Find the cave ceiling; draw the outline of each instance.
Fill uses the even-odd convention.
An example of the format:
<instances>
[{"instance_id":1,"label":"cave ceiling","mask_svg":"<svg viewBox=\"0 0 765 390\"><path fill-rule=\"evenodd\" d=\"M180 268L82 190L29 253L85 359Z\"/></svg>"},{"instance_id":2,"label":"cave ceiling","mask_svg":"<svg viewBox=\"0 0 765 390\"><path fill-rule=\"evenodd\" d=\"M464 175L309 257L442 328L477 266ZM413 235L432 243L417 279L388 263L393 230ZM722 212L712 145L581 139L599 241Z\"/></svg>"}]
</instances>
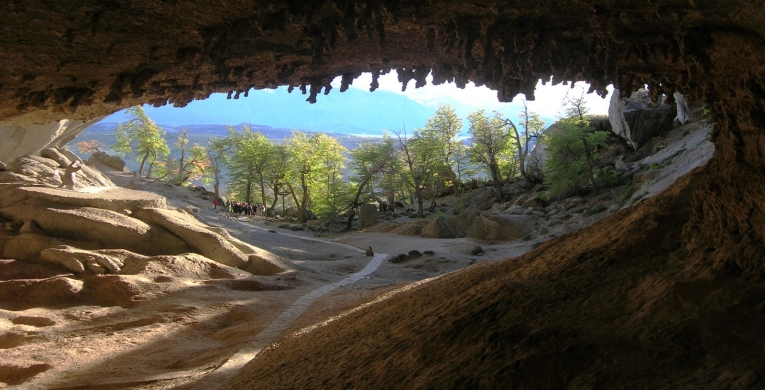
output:
<instances>
[{"instance_id":1,"label":"cave ceiling","mask_svg":"<svg viewBox=\"0 0 765 390\"><path fill-rule=\"evenodd\" d=\"M655 94L677 90L702 100L716 99L715 83L704 78L716 71L739 72L735 64L728 69L716 69L715 56L762 56L746 52L762 46L763 6L755 1L652 1L630 2L584 0L576 1L246 1L96 1L58 2L40 1L6 1L0 7L0 120L19 123L43 122L65 118L90 119L138 103L183 105L221 91L235 99L251 90L288 85L306 94L310 103L329 91L332 79L343 76L343 88L362 72L397 72L400 80L410 88L423 85L432 70L433 83L454 82L459 86L471 81L497 90L499 100L511 100L519 91L532 98L536 81L552 77L553 83L587 80L595 92L603 94L608 83L628 92L647 83ZM751 47L741 47L739 41L751 42Z\"/></svg>"}]
</instances>

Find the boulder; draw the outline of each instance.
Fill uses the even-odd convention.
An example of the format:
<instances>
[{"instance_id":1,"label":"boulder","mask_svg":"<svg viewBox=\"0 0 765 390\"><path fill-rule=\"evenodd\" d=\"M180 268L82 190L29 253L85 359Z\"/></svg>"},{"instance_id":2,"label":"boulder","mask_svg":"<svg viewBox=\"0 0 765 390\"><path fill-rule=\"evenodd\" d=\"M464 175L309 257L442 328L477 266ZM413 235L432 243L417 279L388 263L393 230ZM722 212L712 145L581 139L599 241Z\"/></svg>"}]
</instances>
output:
<instances>
[{"instance_id":1,"label":"boulder","mask_svg":"<svg viewBox=\"0 0 765 390\"><path fill-rule=\"evenodd\" d=\"M688 103L685 99L683 95L676 91L673 95L676 103L676 108L677 112L676 119L679 123L681 125L685 124L693 119L690 107Z\"/></svg>"},{"instance_id":2,"label":"boulder","mask_svg":"<svg viewBox=\"0 0 765 390\"><path fill-rule=\"evenodd\" d=\"M490 213L484 213L479 216L468 230L466 236L486 241L492 241L497 240L506 241L518 239L525 236L530 232L533 221L531 217Z\"/></svg>"},{"instance_id":3,"label":"boulder","mask_svg":"<svg viewBox=\"0 0 765 390\"><path fill-rule=\"evenodd\" d=\"M453 230L449 221L449 217L441 216L434 219L423 228L421 234L422 237L433 238L456 238L458 237Z\"/></svg>"},{"instance_id":4,"label":"boulder","mask_svg":"<svg viewBox=\"0 0 765 390\"><path fill-rule=\"evenodd\" d=\"M95 160L108 167L118 171L124 171L125 167L125 162L120 158L115 156L111 156L104 152L99 151L94 153L88 161L88 163L91 163L91 160Z\"/></svg>"},{"instance_id":5,"label":"boulder","mask_svg":"<svg viewBox=\"0 0 765 390\"><path fill-rule=\"evenodd\" d=\"M455 213L459 214L469 210L484 211L490 209L496 200L496 190L492 187L487 187L466 193L464 196L460 197L455 207Z\"/></svg>"},{"instance_id":6,"label":"boulder","mask_svg":"<svg viewBox=\"0 0 765 390\"><path fill-rule=\"evenodd\" d=\"M672 128L673 122L677 115L677 106L665 106L662 98L657 104L652 102L647 91L642 90L634 93L628 98L621 98L618 89L614 89L609 108L609 120L614 133L628 141L636 151L644 142L661 133Z\"/></svg>"},{"instance_id":7,"label":"boulder","mask_svg":"<svg viewBox=\"0 0 765 390\"><path fill-rule=\"evenodd\" d=\"M522 205L523 208L534 207L544 207L545 205L545 200L538 196L533 196L524 201Z\"/></svg>"},{"instance_id":8,"label":"boulder","mask_svg":"<svg viewBox=\"0 0 765 390\"><path fill-rule=\"evenodd\" d=\"M43 250L40 255L44 261L62 265L74 273L83 273L87 270L93 273L99 274L110 273L114 274L119 273L124 264L124 259L120 256L114 256L107 254L103 254L98 251L91 251L79 249L69 246L63 245L56 247Z\"/></svg>"},{"instance_id":9,"label":"boulder","mask_svg":"<svg viewBox=\"0 0 765 390\"><path fill-rule=\"evenodd\" d=\"M358 212L360 226L362 229L367 228L372 226L378 222L378 210L376 206L372 204L364 204L359 207Z\"/></svg>"},{"instance_id":10,"label":"boulder","mask_svg":"<svg viewBox=\"0 0 765 390\"><path fill-rule=\"evenodd\" d=\"M149 225L137 219L113 211L88 207L69 209L60 209L45 207L19 207L14 205L0 209L0 215L8 219L25 221L32 220L49 236L87 242L102 248L122 248L145 255L178 254L188 252L190 247L182 240L175 235L159 227Z\"/></svg>"},{"instance_id":11,"label":"boulder","mask_svg":"<svg viewBox=\"0 0 765 390\"><path fill-rule=\"evenodd\" d=\"M522 215L525 210L524 206L518 205L514 205L504 211L505 214L514 215Z\"/></svg>"},{"instance_id":12,"label":"boulder","mask_svg":"<svg viewBox=\"0 0 765 390\"><path fill-rule=\"evenodd\" d=\"M34 155L28 155L22 156L9 163L6 171L17 174L11 177L7 176L0 178L0 182L19 181L36 184L41 184L50 187L58 187L61 183L61 177L58 175L64 172L64 168L60 166L60 162L80 160L77 156L67 150L59 149L47 149L46 155L57 158L55 159ZM82 169L76 173L76 181L79 187L108 187L112 188L116 187L108 178L99 171L82 163Z\"/></svg>"},{"instance_id":13,"label":"boulder","mask_svg":"<svg viewBox=\"0 0 765 390\"><path fill-rule=\"evenodd\" d=\"M475 210L470 210L458 216L441 216L432 220L422 229L421 236L429 238L459 238L467 236L467 231L474 222L480 213Z\"/></svg>"},{"instance_id":14,"label":"boulder","mask_svg":"<svg viewBox=\"0 0 765 390\"><path fill-rule=\"evenodd\" d=\"M150 192L129 190L116 188L108 189L98 192L76 192L36 186L0 186L0 208L16 205L19 208L42 207L52 205L59 207L87 207L98 208L123 213L127 210L131 211L143 208L166 208L166 198Z\"/></svg>"},{"instance_id":15,"label":"boulder","mask_svg":"<svg viewBox=\"0 0 765 390\"><path fill-rule=\"evenodd\" d=\"M47 123L24 126L0 125L0 134L2 134L3 141L0 145L0 160L7 161L11 161L23 155L34 154L45 148L56 147L62 147L72 140L81 132L91 125L101 120L104 117L97 117L87 122L65 119Z\"/></svg>"},{"instance_id":16,"label":"boulder","mask_svg":"<svg viewBox=\"0 0 765 390\"><path fill-rule=\"evenodd\" d=\"M185 241L192 251L226 265L239 268L244 267L251 260L244 253L218 233L208 230L206 226L197 220L193 216L175 211L151 208L136 210L134 217L146 223L159 226Z\"/></svg>"},{"instance_id":17,"label":"boulder","mask_svg":"<svg viewBox=\"0 0 765 390\"><path fill-rule=\"evenodd\" d=\"M72 162L70 159L58 150L54 148L45 148L40 151L40 156L46 158L53 160L57 162L60 168L64 168L70 165Z\"/></svg>"},{"instance_id":18,"label":"boulder","mask_svg":"<svg viewBox=\"0 0 765 390\"><path fill-rule=\"evenodd\" d=\"M43 235L28 233L10 237L2 247L2 254L3 258L22 260L29 260L39 256L43 250L59 246L63 244L61 240Z\"/></svg>"}]
</instances>

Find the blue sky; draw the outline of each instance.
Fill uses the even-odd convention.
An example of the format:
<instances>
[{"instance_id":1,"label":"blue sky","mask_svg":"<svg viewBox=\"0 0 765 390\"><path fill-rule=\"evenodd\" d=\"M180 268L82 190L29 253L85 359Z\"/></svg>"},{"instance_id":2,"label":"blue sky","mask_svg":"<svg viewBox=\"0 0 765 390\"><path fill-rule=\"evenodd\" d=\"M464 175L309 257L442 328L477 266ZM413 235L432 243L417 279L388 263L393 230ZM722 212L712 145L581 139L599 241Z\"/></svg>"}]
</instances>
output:
<instances>
[{"instance_id":1,"label":"blue sky","mask_svg":"<svg viewBox=\"0 0 765 390\"><path fill-rule=\"evenodd\" d=\"M371 75L367 73L356 79L350 89L344 93L339 93L340 79L336 79L329 95L319 95L315 104L309 104L297 88L289 95L284 86L274 90L250 91L249 97L227 100L225 94L216 94L203 101L195 101L183 108L168 106L157 108L146 106L146 113L160 125L175 126L198 124L218 124L237 125L241 123L249 123L280 128L368 135L380 135L383 130L399 131L422 127L440 104L450 104L465 123L463 135L467 135L468 113L482 109L489 113L495 110L512 119L516 119L522 108L522 95L517 96L512 103L498 103L496 92L485 87L477 87L471 83L461 90L451 83L435 86L431 84L416 89L412 80L404 93L394 71L380 77L377 91L370 93ZM567 93L580 94L589 88L588 84L580 82L573 87L544 85L539 82L536 89L536 100L528 102L530 111L537 113L550 124L560 117L563 109L563 100ZM610 95L604 99L595 94L586 94L586 100L591 114L607 114ZM126 120L124 113L118 111L101 122L114 123Z\"/></svg>"}]
</instances>

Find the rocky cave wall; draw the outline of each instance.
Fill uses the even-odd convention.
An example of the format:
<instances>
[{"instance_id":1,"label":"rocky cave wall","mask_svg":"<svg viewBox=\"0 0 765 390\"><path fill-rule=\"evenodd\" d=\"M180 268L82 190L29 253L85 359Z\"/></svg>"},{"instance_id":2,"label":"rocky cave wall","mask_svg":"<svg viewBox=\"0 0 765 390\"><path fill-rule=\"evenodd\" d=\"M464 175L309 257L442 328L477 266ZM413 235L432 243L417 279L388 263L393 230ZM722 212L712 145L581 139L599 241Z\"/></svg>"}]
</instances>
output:
<instances>
[{"instance_id":1,"label":"rocky cave wall","mask_svg":"<svg viewBox=\"0 0 765 390\"><path fill-rule=\"evenodd\" d=\"M25 126L67 119L85 121L137 103L183 105L216 92L227 92L233 99L254 89L288 85L303 92L311 103L331 89L330 82L336 76L343 76L343 91L360 72L371 71L375 75L395 70L404 87L422 86L431 71L434 83L453 82L460 86L470 81L496 89L500 100L510 100L519 91L532 98L536 80L552 78L552 83L586 80L602 95L610 82L626 94L646 84L654 97L675 92L706 102L717 125L713 136L718 154L696 192L691 220L684 229L685 242L695 261L734 272L761 275L765 272L754 254L762 253L765 230L763 166L765 162L765 49L765 11L761 3L741 0L671 0L635 3L600 0L518 2L514 1L269 1L239 0L212 2L130 0L57 2L39 1L6 1L0 7L0 118L5 126ZM10 133L1 129L0 137L8 139Z\"/></svg>"}]
</instances>

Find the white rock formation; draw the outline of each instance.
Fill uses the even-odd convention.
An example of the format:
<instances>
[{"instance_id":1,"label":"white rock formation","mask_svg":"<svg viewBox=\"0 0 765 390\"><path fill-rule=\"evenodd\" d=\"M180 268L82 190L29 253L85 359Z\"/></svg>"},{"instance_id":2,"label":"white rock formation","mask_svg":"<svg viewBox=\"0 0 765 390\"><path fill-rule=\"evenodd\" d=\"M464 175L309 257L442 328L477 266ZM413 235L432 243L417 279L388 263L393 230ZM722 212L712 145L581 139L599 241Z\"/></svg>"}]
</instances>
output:
<instances>
[{"instance_id":1,"label":"white rock formation","mask_svg":"<svg viewBox=\"0 0 765 390\"><path fill-rule=\"evenodd\" d=\"M101 120L102 116L86 122L66 119L50 123L25 126L4 125L0 124L0 137L3 141L0 145L0 161L12 161L18 157L30 154L36 154L41 150L45 148L56 147L62 147L91 125Z\"/></svg>"}]
</instances>

